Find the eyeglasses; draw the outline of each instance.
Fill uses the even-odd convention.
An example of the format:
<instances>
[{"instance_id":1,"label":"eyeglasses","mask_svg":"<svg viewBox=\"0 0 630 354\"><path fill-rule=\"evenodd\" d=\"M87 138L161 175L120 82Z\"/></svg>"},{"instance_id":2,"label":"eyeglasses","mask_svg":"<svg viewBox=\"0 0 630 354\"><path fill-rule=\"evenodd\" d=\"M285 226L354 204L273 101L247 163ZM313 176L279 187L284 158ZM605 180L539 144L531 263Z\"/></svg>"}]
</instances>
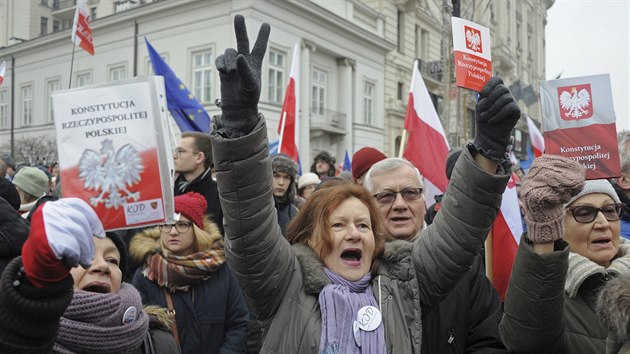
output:
<instances>
[{"instance_id":1,"label":"eyeglasses","mask_svg":"<svg viewBox=\"0 0 630 354\"><path fill-rule=\"evenodd\" d=\"M405 188L400 191L385 191L374 195L378 203L384 205L393 203L395 201L397 194L400 193L403 199L408 202L412 201L417 200L421 197L423 192L423 188Z\"/></svg>"},{"instance_id":2,"label":"eyeglasses","mask_svg":"<svg viewBox=\"0 0 630 354\"><path fill-rule=\"evenodd\" d=\"M182 154L189 152L193 153L194 154L199 153L192 150L188 150L181 148L176 148L173 152L173 154L174 156L179 158Z\"/></svg>"},{"instance_id":3,"label":"eyeglasses","mask_svg":"<svg viewBox=\"0 0 630 354\"><path fill-rule=\"evenodd\" d=\"M615 221L619 220L622 214L622 203L616 203L614 204L606 205L601 208L597 208L592 206L586 205L581 205L568 208L566 209L571 212L576 222L583 223L589 223L593 222L596 218L600 211L608 221Z\"/></svg>"},{"instance_id":4,"label":"eyeglasses","mask_svg":"<svg viewBox=\"0 0 630 354\"><path fill-rule=\"evenodd\" d=\"M174 226L178 233L184 233L188 231L192 225L192 222L185 222L181 221L183 222L178 222L174 224L167 224L159 225L159 227L160 231L166 233L171 231Z\"/></svg>"}]
</instances>

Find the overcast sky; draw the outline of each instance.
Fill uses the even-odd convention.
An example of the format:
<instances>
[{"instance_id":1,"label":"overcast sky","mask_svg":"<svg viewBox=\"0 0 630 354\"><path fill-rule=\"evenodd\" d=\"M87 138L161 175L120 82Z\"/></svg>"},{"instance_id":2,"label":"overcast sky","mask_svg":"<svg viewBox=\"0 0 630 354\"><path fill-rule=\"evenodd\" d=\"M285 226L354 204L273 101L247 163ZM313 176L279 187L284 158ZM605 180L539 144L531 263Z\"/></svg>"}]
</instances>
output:
<instances>
[{"instance_id":1,"label":"overcast sky","mask_svg":"<svg viewBox=\"0 0 630 354\"><path fill-rule=\"evenodd\" d=\"M629 29L630 11L630 0L555 0L554 5L548 10L548 22L546 28L546 79L553 79L562 71L562 78L609 73L611 77L614 107L617 118L617 131L630 130L630 119L628 110L630 89L629 73L630 61Z\"/></svg>"}]
</instances>

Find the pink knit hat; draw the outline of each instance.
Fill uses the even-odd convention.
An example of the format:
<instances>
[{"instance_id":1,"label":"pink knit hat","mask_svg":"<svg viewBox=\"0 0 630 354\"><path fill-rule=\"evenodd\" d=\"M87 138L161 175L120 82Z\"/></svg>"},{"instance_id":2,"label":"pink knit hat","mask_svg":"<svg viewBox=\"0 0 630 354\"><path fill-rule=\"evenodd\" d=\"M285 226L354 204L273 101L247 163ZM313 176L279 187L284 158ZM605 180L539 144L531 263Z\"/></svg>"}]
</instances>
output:
<instances>
[{"instance_id":1,"label":"pink knit hat","mask_svg":"<svg viewBox=\"0 0 630 354\"><path fill-rule=\"evenodd\" d=\"M207 203L205 199L201 194L193 192L188 192L188 193L174 197L175 207L175 212L180 213L186 217L195 224L201 229L204 229L203 221L203 217L206 213L207 207Z\"/></svg>"}]
</instances>

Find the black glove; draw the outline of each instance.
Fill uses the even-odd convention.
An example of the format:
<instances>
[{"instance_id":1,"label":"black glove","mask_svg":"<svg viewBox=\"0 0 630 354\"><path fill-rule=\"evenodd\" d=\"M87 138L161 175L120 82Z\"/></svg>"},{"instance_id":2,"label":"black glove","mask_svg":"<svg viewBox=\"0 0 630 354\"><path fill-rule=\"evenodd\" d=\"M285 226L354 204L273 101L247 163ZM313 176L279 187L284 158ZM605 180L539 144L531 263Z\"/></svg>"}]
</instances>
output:
<instances>
[{"instance_id":1,"label":"black glove","mask_svg":"<svg viewBox=\"0 0 630 354\"><path fill-rule=\"evenodd\" d=\"M508 147L511 143L511 132L514 127L520 118L521 113L518 105L500 77L492 77L486 84L480 94L476 107L476 133L474 144L479 153L502 164L509 160L509 152Z\"/></svg>"},{"instance_id":2,"label":"black glove","mask_svg":"<svg viewBox=\"0 0 630 354\"><path fill-rule=\"evenodd\" d=\"M262 23L256 42L250 54L249 43L244 17L237 14L234 19L234 23L238 52L232 48L226 49L223 55L218 56L216 60L216 67L220 74L221 86L221 102L222 116L217 128L219 133L230 138L246 135L252 131L258 121L258 115L257 105L259 101L261 86L261 66L266 50L270 29L269 23Z\"/></svg>"}]
</instances>

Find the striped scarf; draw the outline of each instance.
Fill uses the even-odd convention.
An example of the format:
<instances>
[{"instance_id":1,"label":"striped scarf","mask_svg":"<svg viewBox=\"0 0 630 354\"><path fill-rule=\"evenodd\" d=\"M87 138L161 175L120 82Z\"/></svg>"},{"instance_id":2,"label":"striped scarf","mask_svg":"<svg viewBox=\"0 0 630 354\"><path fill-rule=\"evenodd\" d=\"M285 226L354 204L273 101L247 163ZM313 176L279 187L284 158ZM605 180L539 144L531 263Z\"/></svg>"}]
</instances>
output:
<instances>
[{"instance_id":1,"label":"striped scarf","mask_svg":"<svg viewBox=\"0 0 630 354\"><path fill-rule=\"evenodd\" d=\"M198 284L212 276L212 274L219 270L221 266L225 261L225 255L222 240L217 240L211 249L185 256L170 255L166 256L159 252L153 254L148 257L143 272L145 277L161 286L166 287L172 292L179 291L185 292L189 290L191 285Z\"/></svg>"}]
</instances>

